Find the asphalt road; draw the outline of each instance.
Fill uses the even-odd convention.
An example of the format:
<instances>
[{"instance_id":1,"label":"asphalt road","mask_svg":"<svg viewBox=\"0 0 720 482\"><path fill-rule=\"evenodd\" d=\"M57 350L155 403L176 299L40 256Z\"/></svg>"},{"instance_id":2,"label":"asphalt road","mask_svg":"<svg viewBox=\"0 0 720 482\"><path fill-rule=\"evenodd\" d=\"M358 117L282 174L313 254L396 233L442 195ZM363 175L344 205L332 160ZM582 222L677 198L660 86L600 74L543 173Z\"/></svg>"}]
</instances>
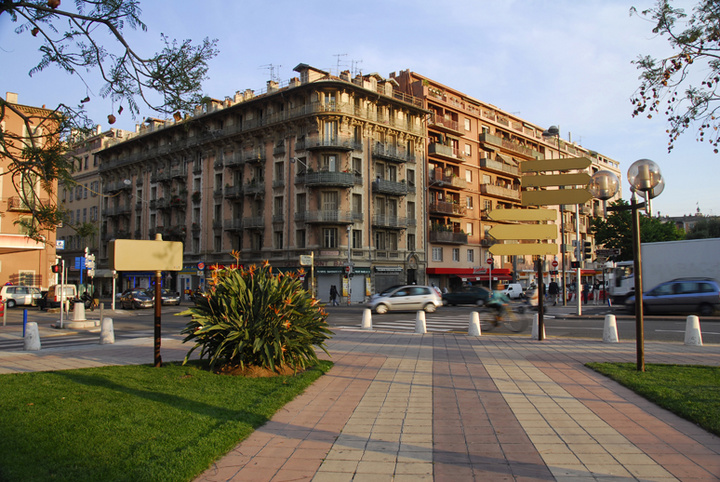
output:
<instances>
[{"instance_id":1,"label":"asphalt road","mask_svg":"<svg viewBox=\"0 0 720 482\"><path fill-rule=\"evenodd\" d=\"M574 307L549 307L544 320L546 335L550 337L575 337L601 340L608 307L588 305L583 307L583 316L576 316ZM99 329L79 330L68 330L52 329L51 325L58 324L60 317L59 313L49 313L30 306L27 310L28 321L38 322L44 347L59 344L96 343ZM104 316L113 318L113 325L116 338L129 337L153 336L155 317L153 309L138 310L104 310ZM467 332L471 314L477 307L469 306L446 306L425 315L428 332ZM645 339L649 341L684 342L687 316L645 316ZM22 344L23 306L8 310L4 325L0 324L0 349L15 349ZM329 314L328 322L333 327L361 328L365 307L361 305L326 307ZM391 313L382 315L372 314L373 329L414 332L416 312ZM163 306L161 318L162 331L164 335L178 335L186 324L188 318L176 315L189 307L190 303L184 303L180 306ZM720 344L720 316L700 318L703 342L707 344ZM621 312L615 312L619 340L634 340L636 323L633 315ZM85 314L88 320L99 320L99 310ZM509 333L506 329L500 328L486 335ZM530 334L531 322L525 334Z\"/></svg>"}]
</instances>

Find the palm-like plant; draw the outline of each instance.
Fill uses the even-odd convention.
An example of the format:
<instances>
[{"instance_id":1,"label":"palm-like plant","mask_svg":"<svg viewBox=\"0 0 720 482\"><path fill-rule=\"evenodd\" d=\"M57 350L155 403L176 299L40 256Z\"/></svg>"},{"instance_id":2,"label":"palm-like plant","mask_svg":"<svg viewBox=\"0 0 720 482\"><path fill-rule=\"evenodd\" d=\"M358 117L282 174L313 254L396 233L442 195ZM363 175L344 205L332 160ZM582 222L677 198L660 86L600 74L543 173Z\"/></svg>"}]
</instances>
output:
<instances>
[{"instance_id":1,"label":"palm-like plant","mask_svg":"<svg viewBox=\"0 0 720 482\"><path fill-rule=\"evenodd\" d=\"M194 350L201 348L200 359L208 357L212 370L217 366L254 366L276 370L288 366L298 370L318 361L314 346L328 353L324 343L332 334L326 322L327 315L319 301L311 296L302 286L297 274L289 273L273 274L268 262L261 267L253 266L213 270L215 284L209 292L195 298L195 306L181 313L193 317L181 334L187 335L184 341L196 343L186 356L185 362Z\"/></svg>"}]
</instances>

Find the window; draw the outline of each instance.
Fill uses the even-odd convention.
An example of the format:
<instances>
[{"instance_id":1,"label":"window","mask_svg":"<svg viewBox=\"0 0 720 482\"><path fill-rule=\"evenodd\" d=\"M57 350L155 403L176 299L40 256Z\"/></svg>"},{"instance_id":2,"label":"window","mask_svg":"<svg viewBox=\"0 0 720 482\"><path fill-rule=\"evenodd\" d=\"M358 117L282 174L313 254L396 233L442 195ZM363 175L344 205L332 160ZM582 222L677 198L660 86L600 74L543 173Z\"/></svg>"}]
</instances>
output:
<instances>
[{"instance_id":1,"label":"window","mask_svg":"<svg viewBox=\"0 0 720 482\"><path fill-rule=\"evenodd\" d=\"M467 196L466 199L466 206L467 210L473 210L474 208L474 198L470 196Z\"/></svg>"},{"instance_id":2,"label":"window","mask_svg":"<svg viewBox=\"0 0 720 482\"><path fill-rule=\"evenodd\" d=\"M473 234L473 223L469 222L467 223L466 224L466 228L465 230L466 234L471 235Z\"/></svg>"},{"instance_id":3,"label":"window","mask_svg":"<svg viewBox=\"0 0 720 482\"><path fill-rule=\"evenodd\" d=\"M360 214L363 212L362 205L362 195L358 194L353 194L352 197L352 213L355 214Z\"/></svg>"},{"instance_id":4,"label":"window","mask_svg":"<svg viewBox=\"0 0 720 482\"><path fill-rule=\"evenodd\" d=\"M98 157L93 154L93 167L97 167L98 165Z\"/></svg>"},{"instance_id":5,"label":"window","mask_svg":"<svg viewBox=\"0 0 720 482\"><path fill-rule=\"evenodd\" d=\"M352 160L352 168L354 172L354 174L359 175L363 174L362 173L362 159L357 157L353 157Z\"/></svg>"},{"instance_id":6,"label":"window","mask_svg":"<svg viewBox=\"0 0 720 482\"><path fill-rule=\"evenodd\" d=\"M469 118L464 118L464 126L466 131L470 131L471 129L471 123Z\"/></svg>"},{"instance_id":7,"label":"window","mask_svg":"<svg viewBox=\"0 0 720 482\"><path fill-rule=\"evenodd\" d=\"M465 171L465 175L466 181L470 183L473 180L472 171L468 169L468 170Z\"/></svg>"},{"instance_id":8,"label":"window","mask_svg":"<svg viewBox=\"0 0 720 482\"><path fill-rule=\"evenodd\" d=\"M491 177L487 175L483 175L483 178L482 183L485 184L491 184Z\"/></svg>"},{"instance_id":9,"label":"window","mask_svg":"<svg viewBox=\"0 0 720 482\"><path fill-rule=\"evenodd\" d=\"M274 234L274 248L277 249L283 249L283 232L281 231L275 231Z\"/></svg>"},{"instance_id":10,"label":"window","mask_svg":"<svg viewBox=\"0 0 720 482\"><path fill-rule=\"evenodd\" d=\"M338 248L338 232L337 228L323 228L323 248Z\"/></svg>"},{"instance_id":11,"label":"window","mask_svg":"<svg viewBox=\"0 0 720 482\"><path fill-rule=\"evenodd\" d=\"M85 156L84 161L84 169L86 169L86 171L89 167L89 156Z\"/></svg>"},{"instance_id":12,"label":"window","mask_svg":"<svg viewBox=\"0 0 720 482\"><path fill-rule=\"evenodd\" d=\"M392 251L397 251L398 249L398 234L395 232L390 232L387 236L387 248Z\"/></svg>"},{"instance_id":13,"label":"window","mask_svg":"<svg viewBox=\"0 0 720 482\"><path fill-rule=\"evenodd\" d=\"M325 191L321 193L322 205L322 210L325 211L332 211L330 212L338 211L339 207L338 198L338 191Z\"/></svg>"},{"instance_id":14,"label":"window","mask_svg":"<svg viewBox=\"0 0 720 482\"><path fill-rule=\"evenodd\" d=\"M219 235L215 235L214 238L214 250L218 253L222 251L222 237Z\"/></svg>"},{"instance_id":15,"label":"window","mask_svg":"<svg viewBox=\"0 0 720 482\"><path fill-rule=\"evenodd\" d=\"M338 125L337 121L326 121L324 124L324 138L325 144L332 143L337 141L338 133Z\"/></svg>"},{"instance_id":16,"label":"window","mask_svg":"<svg viewBox=\"0 0 720 482\"><path fill-rule=\"evenodd\" d=\"M83 223L86 223L87 221L87 208L83 208Z\"/></svg>"},{"instance_id":17,"label":"window","mask_svg":"<svg viewBox=\"0 0 720 482\"><path fill-rule=\"evenodd\" d=\"M467 261L470 263L474 263L475 259L474 253L474 249L468 249L467 254Z\"/></svg>"},{"instance_id":18,"label":"window","mask_svg":"<svg viewBox=\"0 0 720 482\"><path fill-rule=\"evenodd\" d=\"M333 155L327 155L322 157L322 161L321 170L331 172L337 172L337 156Z\"/></svg>"},{"instance_id":19,"label":"window","mask_svg":"<svg viewBox=\"0 0 720 482\"><path fill-rule=\"evenodd\" d=\"M273 215L277 216L281 216L284 212L283 207L283 196L279 196L274 198L274 206Z\"/></svg>"},{"instance_id":20,"label":"window","mask_svg":"<svg viewBox=\"0 0 720 482\"><path fill-rule=\"evenodd\" d=\"M467 156L471 156L472 154L472 150L471 145L466 143L464 146L464 154Z\"/></svg>"},{"instance_id":21,"label":"window","mask_svg":"<svg viewBox=\"0 0 720 482\"><path fill-rule=\"evenodd\" d=\"M459 262L460 260L460 249L458 248L453 248L452 251L452 261L455 262Z\"/></svg>"},{"instance_id":22,"label":"window","mask_svg":"<svg viewBox=\"0 0 720 482\"><path fill-rule=\"evenodd\" d=\"M355 249L360 249L363 247L362 244L362 230L353 230L352 233L352 247Z\"/></svg>"},{"instance_id":23,"label":"window","mask_svg":"<svg viewBox=\"0 0 720 482\"><path fill-rule=\"evenodd\" d=\"M416 239L415 234L407 234L407 250L410 251L415 251L416 247Z\"/></svg>"},{"instance_id":24,"label":"window","mask_svg":"<svg viewBox=\"0 0 720 482\"><path fill-rule=\"evenodd\" d=\"M377 250L382 251L386 250L386 233L384 232L380 232L376 231L375 234L375 246Z\"/></svg>"},{"instance_id":25,"label":"window","mask_svg":"<svg viewBox=\"0 0 720 482\"><path fill-rule=\"evenodd\" d=\"M284 181L284 162L277 162L279 163L275 163L275 181L280 183Z\"/></svg>"},{"instance_id":26,"label":"window","mask_svg":"<svg viewBox=\"0 0 720 482\"><path fill-rule=\"evenodd\" d=\"M433 247L432 250L432 261L443 261L443 248L441 247Z\"/></svg>"},{"instance_id":27,"label":"window","mask_svg":"<svg viewBox=\"0 0 720 482\"><path fill-rule=\"evenodd\" d=\"M306 195L305 193L301 193L296 196L296 212L305 212L307 211L306 202Z\"/></svg>"},{"instance_id":28,"label":"window","mask_svg":"<svg viewBox=\"0 0 720 482\"><path fill-rule=\"evenodd\" d=\"M409 220L415 220L416 218L416 214L415 203L411 201L410 200L407 204L407 216Z\"/></svg>"},{"instance_id":29,"label":"window","mask_svg":"<svg viewBox=\"0 0 720 482\"><path fill-rule=\"evenodd\" d=\"M251 245L251 250L254 251L261 251L263 247L263 237L261 233L254 233L252 234Z\"/></svg>"},{"instance_id":30,"label":"window","mask_svg":"<svg viewBox=\"0 0 720 482\"><path fill-rule=\"evenodd\" d=\"M486 211L491 211L493 207L492 201L488 200L485 200L483 203L483 209Z\"/></svg>"},{"instance_id":31,"label":"window","mask_svg":"<svg viewBox=\"0 0 720 482\"><path fill-rule=\"evenodd\" d=\"M296 246L299 248L305 248L306 244L305 240L306 236L305 230L297 230L296 233Z\"/></svg>"},{"instance_id":32,"label":"window","mask_svg":"<svg viewBox=\"0 0 720 482\"><path fill-rule=\"evenodd\" d=\"M387 180L395 182L397 182L397 167L394 165L388 165L387 168Z\"/></svg>"},{"instance_id":33,"label":"window","mask_svg":"<svg viewBox=\"0 0 720 482\"><path fill-rule=\"evenodd\" d=\"M415 171L410 169L409 168L406 172L406 174L407 182L409 187L415 187Z\"/></svg>"}]
</instances>

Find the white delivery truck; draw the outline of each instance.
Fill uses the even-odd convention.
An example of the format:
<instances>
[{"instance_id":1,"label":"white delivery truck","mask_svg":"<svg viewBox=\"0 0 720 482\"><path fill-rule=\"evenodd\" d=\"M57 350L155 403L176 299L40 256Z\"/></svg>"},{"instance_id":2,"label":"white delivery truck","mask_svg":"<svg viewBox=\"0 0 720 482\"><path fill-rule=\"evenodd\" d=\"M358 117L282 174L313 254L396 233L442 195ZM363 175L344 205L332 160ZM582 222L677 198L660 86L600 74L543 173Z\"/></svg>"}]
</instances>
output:
<instances>
[{"instance_id":1,"label":"white delivery truck","mask_svg":"<svg viewBox=\"0 0 720 482\"><path fill-rule=\"evenodd\" d=\"M644 291L651 289L663 282L678 278L689 277L706 277L720 280L720 238L703 239L646 243L641 244L643 287ZM611 273L609 287L609 293L614 304L622 305L627 297L634 294L634 261L622 261L616 263Z\"/></svg>"}]
</instances>

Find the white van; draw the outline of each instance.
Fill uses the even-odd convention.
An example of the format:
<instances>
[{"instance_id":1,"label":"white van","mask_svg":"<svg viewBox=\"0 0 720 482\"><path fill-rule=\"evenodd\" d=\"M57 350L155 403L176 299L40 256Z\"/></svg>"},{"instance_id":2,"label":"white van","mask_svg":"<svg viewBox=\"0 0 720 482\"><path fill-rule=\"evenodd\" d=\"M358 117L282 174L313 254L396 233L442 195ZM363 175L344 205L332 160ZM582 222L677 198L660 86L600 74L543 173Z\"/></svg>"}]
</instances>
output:
<instances>
[{"instance_id":1,"label":"white van","mask_svg":"<svg viewBox=\"0 0 720 482\"><path fill-rule=\"evenodd\" d=\"M68 284L62 285L56 285L50 286L46 295L39 303L41 309L53 308L60 307L61 300L61 296L64 301L70 300L71 301L77 297L77 289L75 285Z\"/></svg>"},{"instance_id":2,"label":"white van","mask_svg":"<svg viewBox=\"0 0 720 482\"><path fill-rule=\"evenodd\" d=\"M511 299L518 299L524 297L524 291L520 283L509 283L503 292L507 296Z\"/></svg>"},{"instance_id":3,"label":"white van","mask_svg":"<svg viewBox=\"0 0 720 482\"><path fill-rule=\"evenodd\" d=\"M24 305L35 306L41 297L41 293L40 289L36 287L17 285L4 285L0 290L0 299L6 302L7 308L12 308L18 305Z\"/></svg>"}]
</instances>

